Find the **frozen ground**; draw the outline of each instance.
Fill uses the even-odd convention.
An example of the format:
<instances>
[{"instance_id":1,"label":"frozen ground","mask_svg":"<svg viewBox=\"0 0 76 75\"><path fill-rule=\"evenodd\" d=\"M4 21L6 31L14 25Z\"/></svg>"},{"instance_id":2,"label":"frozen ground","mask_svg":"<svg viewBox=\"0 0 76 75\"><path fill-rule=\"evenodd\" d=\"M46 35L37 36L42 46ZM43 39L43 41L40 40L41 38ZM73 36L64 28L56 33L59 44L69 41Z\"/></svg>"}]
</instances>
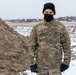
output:
<instances>
[{"instance_id":1,"label":"frozen ground","mask_svg":"<svg viewBox=\"0 0 76 75\"><path fill-rule=\"evenodd\" d=\"M75 30L76 26L72 27L67 27L68 30L70 35L71 41L71 46L72 54L72 58L69 69L62 73L62 75L76 75L76 28ZM19 26L16 28L14 29L22 35L25 36L29 36L30 30L31 32L32 27L28 26L28 27L23 26ZM35 73L31 73L30 71L25 72L28 74L26 75L37 75ZM21 75L23 75L22 73Z\"/></svg>"}]
</instances>

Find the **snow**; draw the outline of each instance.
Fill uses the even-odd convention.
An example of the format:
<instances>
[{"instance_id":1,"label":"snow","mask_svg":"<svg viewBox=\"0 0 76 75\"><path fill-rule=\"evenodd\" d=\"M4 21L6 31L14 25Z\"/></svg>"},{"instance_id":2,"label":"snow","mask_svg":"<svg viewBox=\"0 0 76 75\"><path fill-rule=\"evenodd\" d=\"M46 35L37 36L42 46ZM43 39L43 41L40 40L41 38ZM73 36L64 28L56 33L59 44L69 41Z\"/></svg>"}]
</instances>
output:
<instances>
[{"instance_id":1,"label":"snow","mask_svg":"<svg viewBox=\"0 0 76 75\"><path fill-rule=\"evenodd\" d=\"M18 27L14 30L16 31L22 35L25 36L29 36L30 32L32 28L32 26L16 26Z\"/></svg>"},{"instance_id":2,"label":"snow","mask_svg":"<svg viewBox=\"0 0 76 75\"><path fill-rule=\"evenodd\" d=\"M71 28L68 27L69 35L70 33L71 44L71 48L72 52L74 55L75 57L76 55L76 29L75 32L72 32L74 28L72 27L73 28L69 27ZM76 73L75 69L76 71L76 59L75 59L71 60L71 62L69 68L70 69L68 69L61 74L63 75L75 75ZM32 28L31 26L26 27L28 26L18 26L15 30L19 33L24 36L29 36L30 33ZM29 70L27 70L23 72L20 72L20 75L25 75L23 74L32 75L38 75L35 73L31 73L31 71Z\"/></svg>"},{"instance_id":3,"label":"snow","mask_svg":"<svg viewBox=\"0 0 76 75\"><path fill-rule=\"evenodd\" d=\"M23 74L32 75L38 75L36 73L29 71L31 70L27 70L25 71L20 73L20 75L25 75Z\"/></svg>"}]
</instances>

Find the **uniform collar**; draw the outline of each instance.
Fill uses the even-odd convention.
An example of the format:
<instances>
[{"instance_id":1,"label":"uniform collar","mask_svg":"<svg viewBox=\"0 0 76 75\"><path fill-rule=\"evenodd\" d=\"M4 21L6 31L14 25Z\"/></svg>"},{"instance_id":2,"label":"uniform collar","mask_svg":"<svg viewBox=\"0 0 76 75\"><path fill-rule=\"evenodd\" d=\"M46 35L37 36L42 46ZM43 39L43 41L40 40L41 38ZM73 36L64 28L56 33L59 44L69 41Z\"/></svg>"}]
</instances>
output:
<instances>
[{"instance_id":1,"label":"uniform collar","mask_svg":"<svg viewBox=\"0 0 76 75\"><path fill-rule=\"evenodd\" d=\"M42 21L44 25L48 26L49 24L53 24L55 20L56 19L53 19L49 22L47 22L43 19Z\"/></svg>"}]
</instances>

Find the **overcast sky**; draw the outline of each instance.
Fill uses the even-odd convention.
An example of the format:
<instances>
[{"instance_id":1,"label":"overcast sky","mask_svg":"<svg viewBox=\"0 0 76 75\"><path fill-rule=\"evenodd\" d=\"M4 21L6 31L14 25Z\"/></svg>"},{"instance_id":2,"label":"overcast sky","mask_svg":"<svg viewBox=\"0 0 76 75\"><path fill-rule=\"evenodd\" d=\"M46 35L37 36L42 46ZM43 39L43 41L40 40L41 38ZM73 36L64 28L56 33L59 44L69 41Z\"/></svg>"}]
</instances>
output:
<instances>
[{"instance_id":1,"label":"overcast sky","mask_svg":"<svg viewBox=\"0 0 76 75\"><path fill-rule=\"evenodd\" d=\"M5 19L18 19L19 18L20 19L25 18L23 19L30 18L43 18L42 9L43 9L43 5L48 2L51 2L55 4L56 9L56 13L55 17L66 16L76 16L76 0L0 0L0 18Z\"/></svg>"}]
</instances>

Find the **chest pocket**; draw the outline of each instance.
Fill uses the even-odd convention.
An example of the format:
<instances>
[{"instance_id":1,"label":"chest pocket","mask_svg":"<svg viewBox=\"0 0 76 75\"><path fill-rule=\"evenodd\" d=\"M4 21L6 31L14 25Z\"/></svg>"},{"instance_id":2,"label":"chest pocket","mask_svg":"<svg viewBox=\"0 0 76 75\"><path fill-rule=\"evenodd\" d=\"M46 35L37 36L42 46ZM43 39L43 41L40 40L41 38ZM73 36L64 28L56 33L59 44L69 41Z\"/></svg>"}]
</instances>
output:
<instances>
[{"instance_id":1,"label":"chest pocket","mask_svg":"<svg viewBox=\"0 0 76 75\"><path fill-rule=\"evenodd\" d=\"M56 31L51 31L49 36L50 38L49 39L50 43L56 45L56 43L60 43L60 32Z\"/></svg>"},{"instance_id":2,"label":"chest pocket","mask_svg":"<svg viewBox=\"0 0 76 75\"><path fill-rule=\"evenodd\" d=\"M61 34L58 32L54 31L50 31L49 34L50 38L52 35L52 39L54 36L55 38L59 36Z\"/></svg>"},{"instance_id":3,"label":"chest pocket","mask_svg":"<svg viewBox=\"0 0 76 75\"><path fill-rule=\"evenodd\" d=\"M46 40L47 34L48 33L46 29L44 29L39 31L38 32L38 37L39 41L43 41Z\"/></svg>"}]
</instances>

